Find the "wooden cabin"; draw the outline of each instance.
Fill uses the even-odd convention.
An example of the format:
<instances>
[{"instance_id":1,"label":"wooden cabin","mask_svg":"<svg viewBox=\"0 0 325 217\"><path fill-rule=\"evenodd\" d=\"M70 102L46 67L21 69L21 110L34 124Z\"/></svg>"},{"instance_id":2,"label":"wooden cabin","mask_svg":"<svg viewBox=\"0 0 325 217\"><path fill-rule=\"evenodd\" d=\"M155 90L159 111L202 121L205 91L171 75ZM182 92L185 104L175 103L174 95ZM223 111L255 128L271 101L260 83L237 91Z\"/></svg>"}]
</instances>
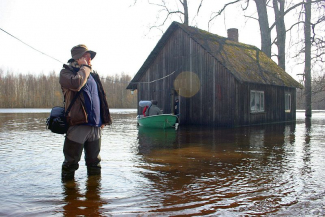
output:
<instances>
[{"instance_id":1,"label":"wooden cabin","mask_svg":"<svg viewBox=\"0 0 325 217\"><path fill-rule=\"evenodd\" d=\"M175 113L175 99L179 100L179 124L193 124L231 127L279 122L292 121L296 120L296 88L302 88L302 86L260 50L256 47L238 42L238 29L229 29L227 39L200 29L173 22L164 34L127 87L127 89L133 90L137 89L138 100L156 100L163 113ZM142 108L138 106L138 114L142 113Z\"/></svg>"}]
</instances>

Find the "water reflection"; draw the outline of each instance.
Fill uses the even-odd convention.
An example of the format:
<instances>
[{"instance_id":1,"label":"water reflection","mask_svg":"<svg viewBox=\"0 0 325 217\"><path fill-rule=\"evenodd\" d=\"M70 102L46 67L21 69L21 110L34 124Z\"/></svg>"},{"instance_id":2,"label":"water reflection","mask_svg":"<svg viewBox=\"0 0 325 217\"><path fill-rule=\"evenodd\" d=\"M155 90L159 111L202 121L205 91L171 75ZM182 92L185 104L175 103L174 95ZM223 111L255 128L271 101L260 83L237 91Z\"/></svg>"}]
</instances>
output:
<instances>
[{"instance_id":1,"label":"water reflection","mask_svg":"<svg viewBox=\"0 0 325 217\"><path fill-rule=\"evenodd\" d=\"M305 138L306 144L309 144L310 143L310 139L311 123L311 119L310 117L306 117L305 120L305 129L306 127Z\"/></svg>"},{"instance_id":2,"label":"water reflection","mask_svg":"<svg viewBox=\"0 0 325 217\"><path fill-rule=\"evenodd\" d=\"M86 181L84 194L78 181L72 180L62 183L64 202L65 200L65 204L63 207L64 211L63 212L64 216L102 216L101 207L108 203L101 198L101 176L89 176Z\"/></svg>"},{"instance_id":3,"label":"water reflection","mask_svg":"<svg viewBox=\"0 0 325 217\"><path fill-rule=\"evenodd\" d=\"M138 149L140 154L144 154L149 153L154 150L164 148L173 147L176 141L176 137L177 133L175 129L174 128L160 129L155 129L147 128L139 126L138 129L138 143L139 141Z\"/></svg>"},{"instance_id":4,"label":"water reflection","mask_svg":"<svg viewBox=\"0 0 325 217\"><path fill-rule=\"evenodd\" d=\"M290 124L282 124L247 127L231 129L215 129L207 127L180 127L175 136L174 131L166 132L160 131L143 131L139 129L139 153L142 154L146 163L144 167L151 172L143 173L145 177L151 181L160 195L161 207L153 212L190 214L212 214L223 208L235 212L244 212L251 215L264 214L276 211L280 205L289 205L296 202L295 198L282 201L277 192L285 192L290 195L292 185L287 186L287 179L283 180L283 174L287 172L290 166L285 158L285 144L292 144L295 139L295 123Z\"/></svg>"}]
</instances>

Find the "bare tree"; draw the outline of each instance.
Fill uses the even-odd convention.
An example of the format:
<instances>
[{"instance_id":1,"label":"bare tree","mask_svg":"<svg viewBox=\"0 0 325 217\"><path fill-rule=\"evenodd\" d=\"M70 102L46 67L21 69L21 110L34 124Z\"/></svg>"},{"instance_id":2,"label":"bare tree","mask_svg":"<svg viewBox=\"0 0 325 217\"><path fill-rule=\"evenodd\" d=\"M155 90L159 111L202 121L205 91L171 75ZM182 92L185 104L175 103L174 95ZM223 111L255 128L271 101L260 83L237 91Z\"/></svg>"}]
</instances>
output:
<instances>
[{"instance_id":1,"label":"bare tree","mask_svg":"<svg viewBox=\"0 0 325 217\"><path fill-rule=\"evenodd\" d=\"M325 28L325 1L322 1L317 4L314 10L318 11L319 15L317 19L313 22L311 23L312 33L311 39L312 45L313 48L314 46L313 52L312 50L313 55L312 59L313 63L320 63L323 67L323 63L325 63L325 31L324 26Z\"/></svg>"},{"instance_id":2,"label":"bare tree","mask_svg":"<svg viewBox=\"0 0 325 217\"><path fill-rule=\"evenodd\" d=\"M275 18L275 23L277 35L275 44L277 45L278 51L278 56L277 54L278 60L278 65L285 70L286 58L285 52L286 48L286 29L284 20L285 10L284 11L285 4L285 0L273 0L273 6Z\"/></svg>"},{"instance_id":3,"label":"bare tree","mask_svg":"<svg viewBox=\"0 0 325 217\"><path fill-rule=\"evenodd\" d=\"M303 8L299 14L299 18L303 20L304 26L304 41L299 41L301 49L296 56L304 55L303 61L304 67L304 80L305 90L304 88L305 116L310 118L312 115L312 105L314 105L312 98L317 95L318 101L325 100L325 95L317 93L323 93L321 86L325 84L322 82L317 82L313 85L312 76L312 71L315 73L323 70L324 57L325 51L324 34L324 26L325 20L324 16L325 6L325 1L318 1L306 0L303 4ZM319 80L317 77L315 81ZM314 7L314 10L311 9Z\"/></svg>"},{"instance_id":4,"label":"bare tree","mask_svg":"<svg viewBox=\"0 0 325 217\"><path fill-rule=\"evenodd\" d=\"M176 5L172 6L169 4L167 4L171 2L164 0L156 1L148 0L148 4L155 6L159 8L160 8L157 15L157 19L154 25L151 25L150 30L154 28L159 29L164 26L169 18L173 19L174 16L178 16L178 19L183 23L188 26L189 24L189 15L188 0L178 0L179 4L178 5L176 0ZM204 0L200 0L199 4L197 7L197 14L198 14L202 6ZM140 0L134 0L134 6L138 1Z\"/></svg>"},{"instance_id":5,"label":"bare tree","mask_svg":"<svg viewBox=\"0 0 325 217\"><path fill-rule=\"evenodd\" d=\"M254 0L256 7L258 15L258 18L254 18L250 16L247 17L252 18L259 22L261 41L261 50L269 57L271 57L271 30L269 26L269 20L267 10L267 0ZM212 21L222 14L226 9L228 7L235 4L239 3L243 4L242 9L245 11L249 6L250 0L235 0L224 5L222 9L221 9L217 12L212 12L208 24L209 27L210 25L211 20Z\"/></svg>"},{"instance_id":6,"label":"bare tree","mask_svg":"<svg viewBox=\"0 0 325 217\"><path fill-rule=\"evenodd\" d=\"M285 0L272 0L272 5L270 0L254 0L256 8L258 14L258 18L247 16L245 17L249 18L253 18L259 22L261 41L261 49L267 56L271 57L272 53L271 52L273 43L277 46L278 50L278 54L276 55L278 58L278 64L281 68L285 69L285 63L286 35L287 31L285 25L285 15L295 9L304 4L304 2L300 2L296 4L291 5L285 10ZM226 9L228 7L234 4L240 3L243 4L242 9L245 11L249 6L250 0L235 0L224 5L222 9L217 12L213 12L209 21L209 23L223 13ZM269 25L269 16L267 10L268 7L273 7L275 19L275 22L271 25ZM276 27L276 36L273 42L271 40L271 31ZM320 2L322 0L316 0L312 3Z\"/></svg>"},{"instance_id":7,"label":"bare tree","mask_svg":"<svg viewBox=\"0 0 325 217\"><path fill-rule=\"evenodd\" d=\"M253 0L255 1L258 14L258 19L260 28L261 38L261 50L269 57L271 57L271 35L268 18L267 9L267 1L265 0Z\"/></svg>"},{"instance_id":8,"label":"bare tree","mask_svg":"<svg viewBox=\"0 0 325 217\"><path fill-rule=\"evenodd\" d=\"M305 107L306 105L305 111L305 115L306 117L310 117L312 116L311 107L311 0L306 0L305 9L305 22L304 26L305 40L305 98L306 96L305 103Z\"/></svg>"}]
</instances>

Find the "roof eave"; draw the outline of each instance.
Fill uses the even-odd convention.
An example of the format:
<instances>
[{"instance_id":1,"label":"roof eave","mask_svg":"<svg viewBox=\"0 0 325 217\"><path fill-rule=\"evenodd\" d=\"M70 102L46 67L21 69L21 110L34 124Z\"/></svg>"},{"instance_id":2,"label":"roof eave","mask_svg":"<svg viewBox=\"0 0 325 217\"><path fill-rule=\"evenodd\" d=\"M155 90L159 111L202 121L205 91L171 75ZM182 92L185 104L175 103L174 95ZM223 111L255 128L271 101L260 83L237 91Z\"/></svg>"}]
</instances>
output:
<instances>
[{"instance_id":1,"label":"roof eave","mask_svg":"<svg viewBox=\"0 0 325 217\"><path fill-rule=\"evenodd\" d=\"M144 74L151 64L151 63L159 53L161 49L172 34L177 28L178 26L177 22L173 22L163 35L149 55L134 77L129 84L126 89L137 89L137 84L140 80L143 74Z\"/></svg>"}]
</instances>

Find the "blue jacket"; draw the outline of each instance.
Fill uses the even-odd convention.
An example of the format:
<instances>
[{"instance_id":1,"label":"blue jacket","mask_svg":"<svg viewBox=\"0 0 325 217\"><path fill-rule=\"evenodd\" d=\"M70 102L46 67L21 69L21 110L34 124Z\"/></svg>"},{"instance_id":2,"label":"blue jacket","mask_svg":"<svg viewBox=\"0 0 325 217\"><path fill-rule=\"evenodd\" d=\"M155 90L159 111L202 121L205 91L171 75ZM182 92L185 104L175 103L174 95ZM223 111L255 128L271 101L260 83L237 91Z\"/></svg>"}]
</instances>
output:
<instances>
[{"instance_id":1,"label":"blue jacket","mask_svg":"<svg viewBox=\"0 0 325 217\"><path fill-rule=\"evenodd\" d=\"M83 88L83 94L85 102L85 108L88 115L88 122L86 125L94 126L99 127L103 124L102 123L100 112L100 99L98 93L98 89L96 81L94 79L91 74L90 74L84 87Z\"/></svg>"}]
</instances>

